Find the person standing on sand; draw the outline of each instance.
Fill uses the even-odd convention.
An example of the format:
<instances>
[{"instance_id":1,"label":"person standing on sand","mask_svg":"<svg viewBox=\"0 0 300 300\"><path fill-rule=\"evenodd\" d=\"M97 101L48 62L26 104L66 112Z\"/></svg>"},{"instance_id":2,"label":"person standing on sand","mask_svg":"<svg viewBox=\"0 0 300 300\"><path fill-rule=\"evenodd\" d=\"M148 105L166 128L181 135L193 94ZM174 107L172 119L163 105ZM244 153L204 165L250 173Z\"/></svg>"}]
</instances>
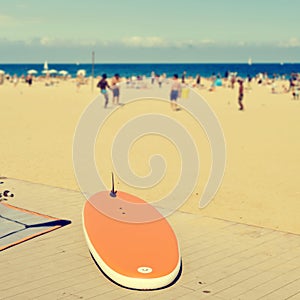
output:
<instances>
[{"instance_id":1,"label":"person standing on sand","mask_svg":"<svg viewBox=\"0 0 300 300\"><path fill-rule=\"evenodd\" d=\"M32 75L30 74L28 74L26 78L26 81L29 86L31 86L33 81Z\"/></svg>"},{"instance_id":2,"label":"person standing on sand","mask_svg":"<svg viewBox=\"0 0 300 300\"><path fill-rule=\"evenodd\" d=\"M248 73L247 78L247 87L248 91L252 91L251 80L252 82L252 78Z\"/></svg>"},{"instance_id":3,"label":"person standing on sand","mask_svg":"<svg viewBox=\"0 0 300 300\"><path fill-rule=\"evenodd\" d=\"M185 84L186 72L185 70L182 74L181 80L183 84L184 82Z\"/></svg>"},{"instance_id":4,"label":"person standing on sand","mask_svg":"<svg viewBox=\"0 0 300 300\"><path fill-rule=\"evenodd\" d=\"M19 79L18 81L18 78L16 74L14 74L12 82L13 82L14 87L16 87L18 83Z\"/></svg>"},{"instance_id":5,"label":"person standing on sand","mask_svg":"<svg viewBox=\"0 0 300 300\"><path fill-rule=\"evenodd\" d=\"M238 81L239 85L239 89L238 102L240 107L239 110L243 111L244 109L243 102L242 104L244 93L243 80L239 79Z\"/></svg>"},{"instance_id":6,"label":"person standing on sand","mask_svg":"<svg viewBox=\"0 0 300 300\"><path fill-rule=\"evenodd\" d=\"M119 74L115 74L111 81L111 87L113 94L113 104L119 105L120 88L120 78Z\"/></svg>"},{"instance_id":7,"label":"person standing on sand","mask_svg":"<svg viewBox=\"0 0 300 300\"><path fill-rule=\"evenodd\" d=\"M235 85L236 79L236 78L234 74L232 74L231 79L231 87L233 90Z\"/></svg>"},{"instance_id":8,"label":"person standing on sand","mask_svg":"<svg viewBox=\"0 0 300 300\"><path fill-rule=\"evenodd\" d=\"M196 80L196 87L198 87L198 89L201 85L201 76L198 74L197 73Z\"/></svg>"},{"instance_id":9,"label":"person standing on sand","mask_svg":"<svg viewBox=\"0 0 300 300\"><path fill-rule=\"evenodd\" d=\"M77 75L76 80L76 91L79 92L81 84L82 84L82 75ZM47 74L46 79L46 84L47 86L51 85L51 80L49 83L49 74Z\"/></svg>"},{"instance_id":10,"label":"person standing on sand","mask_svg":"<svg viewBox=\"0 0 300 300\"><path fill-rule=\"evenodd\" d=\"M171 87L170 97L171 105L172 110L178 110L178 107L176 102L181 93L181 85L179 81L178 80L178 76L179 75L175 74L173 76L173 81Z\"/></svg>"},{"instance_id":11,"label":"person standing on sand","mask_svg":"<svg viewBox=\"0 0 300 300\"><path fill-rule=\"evenodd\" d=\"M154 71L152 71L151 74L151 84L154 84L156 75Z\"/></svg>"},{"instance_id":12,"label":"person standing on sand","mask_svg":"<svg viewBox=\"0 0 300 300\"><path fill-rule=\"evenodd\" d=\"M158 79L158 84L160 89L162 87L163 79L163 75L160 75Z\"/></svg>"},{"instance_id":13,"label":"person standing on sand","mask_svg":"<svg viewBox=\"0 0 300 300\"><path fill-rule=\"evenodd\" d=\"M110 90L110 87L107 81L107 75L105 74L103 74L101 80L98 82L97 87L100 88L100 93L104 95L105 101L104 108L107 108L107 106L109 99L107 89L108 87Z\"/></svg>"}]
</instances>

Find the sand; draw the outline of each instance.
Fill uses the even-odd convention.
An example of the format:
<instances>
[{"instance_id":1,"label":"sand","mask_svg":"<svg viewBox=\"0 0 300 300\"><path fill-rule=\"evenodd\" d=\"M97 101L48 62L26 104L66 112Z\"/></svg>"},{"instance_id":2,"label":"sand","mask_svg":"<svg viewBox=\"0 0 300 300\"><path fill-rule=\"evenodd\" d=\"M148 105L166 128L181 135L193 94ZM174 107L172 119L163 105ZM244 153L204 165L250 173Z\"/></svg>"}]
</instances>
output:
<instances>
[{"instance_id":1,"label":"sand","mask_svg":"<svg viewBox=\"0 0 300 300\"><path fill-rule=\"evenodd\" d=\"M253 91L245 93L245 112L238 111L237 98L237 86L234 90L220 86L215 92L208 92L209 83L205 81L205 87L198 91L207 101L217 116L223 129L226 142L227 154L226 171L221 185L213 201L204 209L198 209L198 195L203 192L210 166L210 157L208 144L203 132L185 111L172 112L168 103L130 109L126 105L120 108L114 113L115 119L108 120L103 128L103 137L98 139L96 145L96 159L99 172L104 172L103 180L109 185L112 162L98 155L97 149L101 149L101 154L110 152L109 137L129 118L143 111L152 112L158 111L175 118L188 126L192 136L197 136L195 142L201 154L202 162L201 168L203 172L191 197L180 209L185 212L300 234L299 204L300 194L299 176L300 164L300 125L299 121L300 101L293 100L290 94L272 94L270 86L259 86L253 83ZM73 169L72 150L74 133L82 113L98 94L97 88L92 91L91 85L83 85L78 92L74 81L62 81L55 86L45 87L43 82L35 82L31 88L20 82L17 87L7 82L0 87L1 119L0 150L1 148L0 175L21 180L74 190L79 190ZM149 201L168 192L169 187L177 181L180 168L179 156L172 144L155 136L149 136L143 142L139 141L133 145L130 160L132 167L138 175L143 176L150 170L145 159L162 148L168 167L165 176L160 185L151 190L141 190L130 188L118 177L118 189L135 193ZM165 86L159 92L168 96L169 87ZM128 90L124 87L121 92L124 97ZM23 206L26 208L26 198Z\"/></svg>"}]
</instances>

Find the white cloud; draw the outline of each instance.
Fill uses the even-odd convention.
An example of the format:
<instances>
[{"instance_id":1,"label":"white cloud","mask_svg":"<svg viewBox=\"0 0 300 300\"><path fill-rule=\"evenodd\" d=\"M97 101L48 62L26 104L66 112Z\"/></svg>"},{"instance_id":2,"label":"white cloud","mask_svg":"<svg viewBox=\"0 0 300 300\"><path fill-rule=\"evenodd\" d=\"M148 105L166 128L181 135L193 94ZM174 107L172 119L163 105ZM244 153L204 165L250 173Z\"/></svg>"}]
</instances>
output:
<instances>
[{"instance_id":1,"label":"white cloud","mask_svg":"<svg viewBox=\"0 0 300 300\"><path fill-rule=\"evenodd\" d=\"M202 45L213 45L217 43L213 40L205 39L203 40L201 40L200 43Z\"/></svg>"},{"instance_id":2,"label":"white cloud","mask_svg":"<svg viewBox=\"0 0 300 300\"><path fill-rule=\"evenodd\" d=\"M214 45L216 44L216 42L212 40L207 39L199 40L182 40L178 41L174 40L169 40L159 37L155 36L147 37L134 36L130 37L127 37L122 40L122 44L128 47L155 48L161 48L174 47L178 48L195 47L200 47Z\"/></svg>"},{"instance_id":3,"label":"white cloud","mask_svg":"<svg viewBox=\"0 0 300 300\"><path fill-rule=\"evenodd\" d=\"M291 49L300 47L300 39L296 38L292 38L286 41L278 42L253 43L241 41L217 41L210 39L200 39L174 40L162 38L163 37L153 36L148 37L134 36L125 38L119 41L112 40L90 39L61 38L46 35L41 37L35 37L24 39L2 38L2 43L7 43L5 45L14 44L45 48L66 48L83 49L91 47L96 48L105 48L118 49L122 48L130 50L131 49L153 49L157 50L162 49L169 49L188 50L197 49L201 50L206 49L224 49L228 48L233 49L249 48L254 49L268 48L279 49L277 48L286 49Z\"/></svg>"},{"instance_id":4,"label":"white cloud","mask_svg":"<svg viewBox=\"0 0 300 300\"><path fill-rule=\"evenodd\" d=\"M237 44L239 47L243 47L247 45L247 43L243 41L239 41Z\"/></svg>"},{"instance_id":5,"label":"white cloud","mask_svg":"<svg viewBox=\"0 0 300 300\"><path fill-rule=\"evenodd\" d=\"M125 38L122 41L122 42L125 46L132 47L140 47L149 48L162 47L166 47L168 46L168 42L164 39L159 37L152 36L154 37L147 37L131 36L133 37Z\"/></svg>"},{"instance_id":6,"label":"white cloud","mask_svg":"<svg viewBox=\"0 0 300 300\"><path fill-rule=\"evenodd\" d=\"M40 44L44 46L47 46L52 44L53 40L49 39L51 38L46 37L42 37L40 40Z\"/></svg>"},{"instance_id":7,"label":"white cloud","mask_svg":"<svg viewBox=\"0 0 300 300\"><path fill-rule=\"evenodd\" d=\"M197 39L175 40L165 38L157 36L148 36L150 37L135 36L127 37L118 41L114 40L88 39L81 39L57 37L45 35L46 36L29 38L21 40L8 39L12 42L22 43L28 46L39 46L45 48L68 48L72 47L77 48L98 47L107 48L113 48L117 49L121 47L136 49L142 48L143 49L166 49L175 48L180 50L191 49L217 48L221 49L228 48L244 48L251 47L255 48L268 47L282 47L280 48L296 47L300 46L300 40L295 38L291 39L287 42L278 43L251 43L243 41L216 41L212 39L201 38Z\"/></svg>"},{"instance_id":8,"label":"white cloud","mask_svg":"<svg viewBox=\"0 0 300 300\"><path fill-rule=\"evenodd\" d=\"M78 40L72 39L54 38L53 38L45 36L39 39L39 43L41 46L48 47L71 47L69 46L76 47L83 47L94 46L98 43L94 40Z\"/></svg>"},{"instance_id":9,"label":"white cloud","mask_svg":"<svg viewBox=\"0 0 300 300\"><path fill-rule=\"evenodd\" d=\"M279 43L279 46L285 48L293 48L300 47L300 40L297 38L293 37L289 39L290 40L284 41Z\"/></svg>"}]
</instances>

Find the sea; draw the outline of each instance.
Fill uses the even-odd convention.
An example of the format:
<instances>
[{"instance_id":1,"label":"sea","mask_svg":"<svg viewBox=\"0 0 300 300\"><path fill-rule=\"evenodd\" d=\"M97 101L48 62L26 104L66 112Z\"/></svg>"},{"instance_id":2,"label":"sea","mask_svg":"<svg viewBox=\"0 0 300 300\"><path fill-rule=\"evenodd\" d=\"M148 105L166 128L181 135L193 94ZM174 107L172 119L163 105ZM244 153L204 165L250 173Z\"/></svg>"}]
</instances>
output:
<instances>
[{"instance_id":1,"label":"sea","mask_svg":"<svg viewBox=\"0 0 300 300\"><path fill-rule=\"evenodd\" d=\"M77 72L80 70L85 70L87 76L95 75L95 77L100 76L105 73L110 77L117 73L122 77L141 76L150 77L152 71L159 75L165 73L168 77L172 77L174 73L180 75L185 71L187 77L191 76L194 77L198 74L202 77L210 77L213 75L218 75L223 78L226 72L232 72L237 73L237 76L244 78L248 76L253 77L260 73L266 73L269 77L278 76L283 76L287 77L294 73L300 73L300 63L255 63L251 64L245 63L105 63L97 64L76 63L72 64L68 63L48 63L48 70L55 70L58 73L53 72L53 77L61 71L67 71L72 77L76 77ZM35 63L25 64L0 64L0 70L11 76L15 74L18 76L26 75L29 70L36 70L36 76L43 75L44 66L44 62L39 64Z\"/></svg>"}]
</instances>

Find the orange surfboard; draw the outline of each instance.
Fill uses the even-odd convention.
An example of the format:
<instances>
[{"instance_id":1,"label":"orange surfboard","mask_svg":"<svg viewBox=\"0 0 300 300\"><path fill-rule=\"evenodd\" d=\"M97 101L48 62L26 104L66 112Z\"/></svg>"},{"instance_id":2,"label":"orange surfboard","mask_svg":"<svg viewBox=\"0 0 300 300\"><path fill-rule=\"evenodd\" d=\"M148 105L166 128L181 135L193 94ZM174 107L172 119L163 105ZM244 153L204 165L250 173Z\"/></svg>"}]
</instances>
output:
<instances>
[{"instance_id":1,"label":"orange surfboard","mask_svg":"<svg viewBox=\"0 0 300 300\"><path fill-rule=\"evenodd\" d=\"M124 192L118 192L118 194L113 194L108 191L104 191L96 194L86 201L83 210L83 225L85 237L90 251L94 259L106 276L116 283L127 288L143 290L159 289L170 285L176 281L179 277L181 272L181 258L177 239L171 227L165 218L151 205L139 198Z\"/></svg>"}]
</instances>

